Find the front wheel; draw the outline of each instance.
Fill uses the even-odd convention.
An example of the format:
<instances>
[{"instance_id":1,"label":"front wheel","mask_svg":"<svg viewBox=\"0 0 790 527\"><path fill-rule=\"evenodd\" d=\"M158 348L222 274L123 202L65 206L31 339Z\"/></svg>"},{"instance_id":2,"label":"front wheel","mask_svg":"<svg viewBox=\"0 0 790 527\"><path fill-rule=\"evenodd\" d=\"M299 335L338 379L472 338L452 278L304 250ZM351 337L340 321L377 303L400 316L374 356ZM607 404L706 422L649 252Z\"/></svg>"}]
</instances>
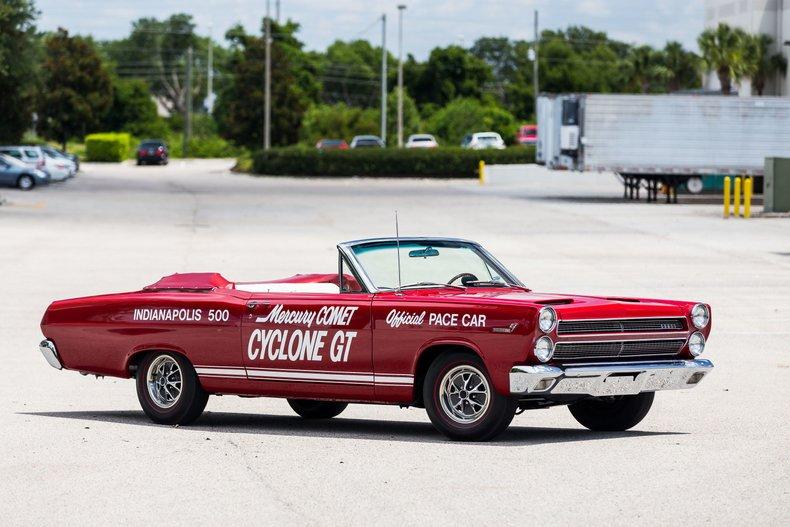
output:
<instances>
[{"instance_id":1,"label":"front wheel","mask_svg":"<svg viewBox=\"0 0 790 527\"><path fill-rule=\"evenodd\" d=\"M654 392L647 392L635 395L593 398L586 399L572 404L568 407L572 415L581 424L592 431L624 431L633 427L643 420L651 408L654 398Z\"/></svg>"},{"instance_id":2,"label":"front wheel","mask_svg":"<svg viewBox=\"0 0 790 527\"><path fill-rule=\"evenodd\" d=\"M35 185L35 181L33 177L24 173L17 181L17 185L20 190L27 191L31 190Z\"/></svg>"},{"instance_id":3,"label":"front wheel","mask_svg":"<svg viewBox=\"0 0 790 527\"><path fill-rule=\"evenodd\" d=\"M208 393L200 386L196 372L188 360L181 355L167 352L153 352L145 356L139 365L136 377L137 394L143 411L153 421L159 424L174 424L185 425L194 421L202 414L208 399Z\"/></svg>"},{"instance_id":4,"label":"front wheel","mask_svg":"<svg viewBox=\"0 0 790 527\"><path fill-rule=\"evenodd\" d=\"M437 429L451 439L471 441L486 441L492 439L504 431L513 419L517 405L517 401L496 392L483 362L474 354L459 352L452 352L438 357L428 369L423 385L423 401L430 420Z\"/></svg>"},{"instance_id":5,"label":"front wheel","mask_svg":"<svg viewBox=\"0 0 790 527\"><path fill-rule=\"evenodd\" d=\"M347 403L336 402L298 399L287 399L288 403L297 414L306 419L327 419L332 418L340 414L347 407Z\"/></svg>"}]
</instances>

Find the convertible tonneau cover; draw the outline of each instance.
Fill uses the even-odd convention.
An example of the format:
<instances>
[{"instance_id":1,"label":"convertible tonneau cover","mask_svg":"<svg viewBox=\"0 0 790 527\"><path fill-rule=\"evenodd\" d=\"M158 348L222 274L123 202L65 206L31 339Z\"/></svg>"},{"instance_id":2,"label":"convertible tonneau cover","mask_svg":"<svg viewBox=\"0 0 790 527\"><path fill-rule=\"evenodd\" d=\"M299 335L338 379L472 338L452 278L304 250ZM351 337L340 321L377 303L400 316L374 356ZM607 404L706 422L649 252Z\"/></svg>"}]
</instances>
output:
<instances>
[{"instance_id":1,"label":"convertible tonneau cover","mask_svg":"<svg viewBox=\"0 0 790 527\"><path fill-rule=\"evenodd\" d=\"M208 290L228 288L232 287L232 283L218 273L177 273L162 278L153 284L147 286L142 289L146 291L167 290Z\"/></svg>"}]
</instances>

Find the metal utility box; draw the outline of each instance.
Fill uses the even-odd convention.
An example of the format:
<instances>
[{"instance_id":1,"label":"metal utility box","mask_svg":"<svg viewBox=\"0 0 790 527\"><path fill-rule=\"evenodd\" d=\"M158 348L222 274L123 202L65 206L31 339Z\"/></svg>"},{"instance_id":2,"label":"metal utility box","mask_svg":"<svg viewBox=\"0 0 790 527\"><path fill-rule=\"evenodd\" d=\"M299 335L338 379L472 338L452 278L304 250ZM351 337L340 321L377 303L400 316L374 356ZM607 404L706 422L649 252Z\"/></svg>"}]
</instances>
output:
<instances>
[{"instance_id":1,"label":"metal utility box","mask_svg":"<svg viewBox=\"0 0 790 527\"><path fill-rule=\"evenodd\" d=\"M790 158L769 157L765 159L764 178L764 212L790 212Z\"/></svg>"}]
</instances>

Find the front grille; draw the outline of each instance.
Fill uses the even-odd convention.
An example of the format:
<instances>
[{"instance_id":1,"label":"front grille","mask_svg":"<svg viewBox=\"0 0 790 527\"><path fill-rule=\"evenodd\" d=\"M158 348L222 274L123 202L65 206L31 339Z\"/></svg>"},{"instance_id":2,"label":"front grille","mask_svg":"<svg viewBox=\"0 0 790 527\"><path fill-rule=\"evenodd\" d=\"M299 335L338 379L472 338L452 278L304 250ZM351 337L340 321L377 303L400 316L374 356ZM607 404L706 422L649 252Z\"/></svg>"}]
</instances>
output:
<instances>
[{"instance_id":1,"label":"front grille","mask_svg":"<svg viewBox=\"0 0 790 527\"><path fill-rule=\"evenodd\" d=\"M684 318L648 318L642 319L602 320L570 321L560 321L556 332L560 335L606 333L662 332L669 331L681 331L685 330Z\"/></svg>"},{"instance_id":2,"label":"front grille","mask_svg":"<svg viewBox=\"0 0 790 527\"><path fill-rule=\"evenodd\" d=\"M575 360L613 359L624 359L628 360L646 358L671 358L678 354L682 349L686 339L670 339L665 340L616 341L598 342L561 342L556 344L554 354L554 360L562 361Z\"/></svg>"}]
</instances>

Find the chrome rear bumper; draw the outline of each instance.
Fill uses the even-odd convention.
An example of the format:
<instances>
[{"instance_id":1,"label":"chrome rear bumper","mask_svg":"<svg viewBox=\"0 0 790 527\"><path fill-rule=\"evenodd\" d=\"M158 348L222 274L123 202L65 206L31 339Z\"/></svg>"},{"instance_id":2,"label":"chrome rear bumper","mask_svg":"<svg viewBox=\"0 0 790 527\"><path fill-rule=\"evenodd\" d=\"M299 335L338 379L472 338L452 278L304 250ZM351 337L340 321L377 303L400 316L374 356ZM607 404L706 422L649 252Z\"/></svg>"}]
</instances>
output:
<instances>
[{"instance_id":1,"label":"chrome rear bumper","mask_svg":"<svg viewBox=\"0 0 790 527\"><path fill-rule=\"evenodd\" d=\"M39 348L40 351L48 363L54 368L61 370L63 367L58 356L56 348L53 342L47 339L45 339L40 343Z\"/></svg>"},{"instance_id":2,"label":"chrome rear bumper","mask_svg":"<svg viewBox=\"0 0 790 527\"><path fill-rule=\"evenodd\" d=\"M562 395L586 395L593 396L628 395L662 390L690 388L695 387L713 367L712 362L705 359L627 363L622 362L606 363L589 363L562 367L542 365L526 366L514 366L510 372L510 390L512 394L527 395L531 394Z\"/></svg>"}]
</instances>

